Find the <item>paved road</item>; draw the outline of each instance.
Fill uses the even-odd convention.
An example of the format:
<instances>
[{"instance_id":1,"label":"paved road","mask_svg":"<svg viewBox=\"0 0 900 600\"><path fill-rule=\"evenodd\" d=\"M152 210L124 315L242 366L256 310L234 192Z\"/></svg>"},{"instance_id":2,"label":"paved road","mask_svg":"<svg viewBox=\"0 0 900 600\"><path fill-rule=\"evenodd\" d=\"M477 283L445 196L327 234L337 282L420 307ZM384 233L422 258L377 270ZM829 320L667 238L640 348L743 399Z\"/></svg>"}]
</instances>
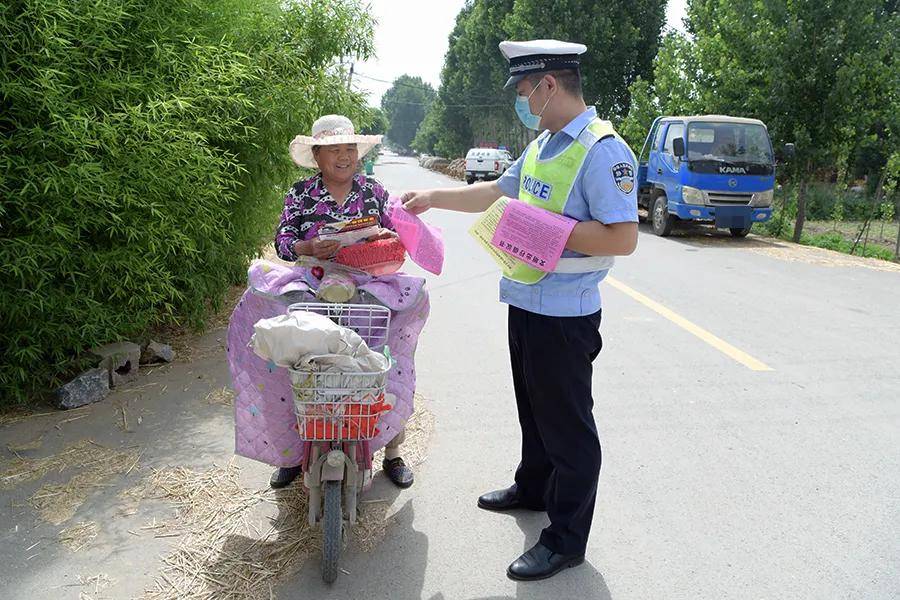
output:
<instances>
[{"instance_id":1,"label":"paved road","mask_svg":"<svg viewBox=\"0 0 900 600\"><path fill-rule=\"evenodd\" d=\"M819 598L887 599L900 597L900 322L900 270L878 270L850 261L841 267L832 255L752 239L740 241L696 231L666 240L642 232L636 255L619 261L612 280L603 284L605 347L595 365L594 391L605 460L587 563L544 583L517 584L505 578L505 566L535 541L547 517L536 514L496 515L474 507L479 493L510 483L520 443L507 361L505 308L497 300L497 268L466 233L473 216L434 212L426 218L443 227L448 253L444 275L429 278L433 314L421 339L417 362L420 385L437 423L426 463L418 469L416 486L397 495L378 484L372 494L392 497L393 523L375 553L350 552L341 565L350 573L328 589L321 583L315 558L275 592L278 598L429 600L570 599L601 600ZM111 494L91 498L72 520L98 519L104 528L97 547L75 554L53 546L58 528L38 522L23 503L38 484L0 492L0 598L75 598L80 588L57 588L80 574L105 571L118 581L105 597L126 598L138 595L152 580L169 540L130 536L128 530L145 522L122 521ZM141 467L223 463L231 450L232 430L227 408L206 406L181 386L221 386L228 381L217 331L201 342L213 351L164 375L172 383L163 400L147 400L143 426L129 435L117 429L116 395L81 420L45 430L44 452L55 451L88 436L104 444L142 444ZM418 167L413 160L387 156L377 166L377 175L391 191L462 184ZM28 441L42 419L0 429L4 443ZM269 468L243 460L247 485L262 485Z\"/></svg>"},{"instance_id":2,"label":"paved road","mask_svg":"<svg viewBox=\"0 0 900 600\"><path fill-rule=\"evenodd\" d=\"M506 565L535 541L546 519L538 515L501 516L476 509L474 500L483 491L510 483L518 451L519 437L507 361L505 309L497 300L497 269L466 233L473 216L433 212L426 217L444 229L448 253L445 274L430 278L433 316L422 337L418 357L420 389L430 399L438 429L415 488L395 501L398 520L378 554L351 557L346 568L366 578L343 578L330 591L318 583L315 563L309 563L297 581L282 589L285 598L561 599L900 598L900 350L899 335L900 274L859 267L833 267L773 258L765 240L736 241L699 232L667 240L642 232L637 253L619 262L613 274L618 283L684 318L772 370L755 371L697 336L619 289L603 284L605 347L594 370L595 413L603 441L604 463L587 565L540 584L517 584L504 578ZM391 157L377 167L377 175L392 191L462 184L415 166L412 160Z\"/></svg>"}]
</instances>

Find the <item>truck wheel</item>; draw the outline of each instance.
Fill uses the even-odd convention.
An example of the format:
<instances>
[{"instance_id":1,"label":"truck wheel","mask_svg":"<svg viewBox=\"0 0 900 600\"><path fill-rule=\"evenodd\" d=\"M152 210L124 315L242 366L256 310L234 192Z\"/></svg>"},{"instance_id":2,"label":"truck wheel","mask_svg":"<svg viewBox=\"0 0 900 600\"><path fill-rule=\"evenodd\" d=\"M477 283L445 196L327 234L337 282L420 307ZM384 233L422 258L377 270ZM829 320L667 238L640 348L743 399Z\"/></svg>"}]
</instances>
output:
<instances>
[{"instance_id":1,"label":"truck wheel","mask_svg":"<svg viewBox=\"0 0 900 600\"><path fill-rule=\"evenodd\" d=\"M472 185L475 181L475 178L471 177L467 177L466 180L466 181L468 185Z\"/></svg>"},{"instance_id":2,"label":"truck wheel","mask_svg":"<svg viewBox=\"0 0 900 600\"><path fill-rule=\"evenodd\" d=\"M751 225L744 228L730 228L730 232L733 237L738 238L743 238L747 236L750 232L752 227L752 223Z\"/></svg>"},{"instance_id":3,"label":"truck wheel","mask_svg":"<svg viewBox=\"0 0 900 600\"><path fill-rule=\"evenodd\" d=\"M650 216L654 233L661 237L665 237L670 234L674 225L674 218L668 213L667 206L667 196L658 196L655 200L652 206L652 211Z\"/></svg>"}]
</instances>

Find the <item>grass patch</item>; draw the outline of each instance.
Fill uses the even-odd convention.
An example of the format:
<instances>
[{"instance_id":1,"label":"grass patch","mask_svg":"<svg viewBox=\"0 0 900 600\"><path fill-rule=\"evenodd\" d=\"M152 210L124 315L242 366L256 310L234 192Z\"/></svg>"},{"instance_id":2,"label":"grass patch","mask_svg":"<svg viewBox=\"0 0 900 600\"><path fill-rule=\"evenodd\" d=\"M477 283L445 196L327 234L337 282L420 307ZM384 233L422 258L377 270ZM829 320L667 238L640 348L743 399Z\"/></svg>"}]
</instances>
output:
<instances>
[{"instance_id":1,"label":"grass patch","mask_svg":"<svg viewBox=\"0 0 900 600\"><path fill-rule=\"evenodd\" d=\"M869 226L868 240L864 234L854 249L854 244L863 225L863 221L812 220L806 222L800 243L806 245L827 249L847 254L891 261L898 261L895 251L899 224L895 222L872 221ZM767 222L754 227L754 232L787 241L792 241L797 207L791 202L787 202L785 209L785 204L777 203L777 207L771 219Z\"/></svg>"},{"instance_id":2,"label":"grass patch","mask_svg":"<svg viewBox=\"0 0 900 600\"><path fill-rule=\"evenodd\" d=\"M858 244L854 252L850 252L853 248L853 240L849 239L839 232L831 232L809 235L804 233L801 238L801 244L808 245L849 254L891 261L896 259L893 250L883 246L871 243L863 248L862 242Z\"/></svg>"}]
</instances>

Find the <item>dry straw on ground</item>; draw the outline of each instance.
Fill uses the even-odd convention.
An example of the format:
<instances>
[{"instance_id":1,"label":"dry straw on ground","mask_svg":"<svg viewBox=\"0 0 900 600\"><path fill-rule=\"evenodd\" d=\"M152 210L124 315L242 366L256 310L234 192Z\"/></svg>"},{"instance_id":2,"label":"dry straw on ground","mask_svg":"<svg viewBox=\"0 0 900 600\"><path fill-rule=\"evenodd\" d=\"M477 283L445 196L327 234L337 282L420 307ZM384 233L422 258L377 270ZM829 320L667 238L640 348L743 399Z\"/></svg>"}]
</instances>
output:
<instances>
[{"instance_id":1,"label":"dry straw on ground","mask_svg":"<svg viewBox=\"0 0 900 600\"><path fill-rule=\"evenodd\" d=\"M125 473L132 469L140 453L134 448L118 450L106 447L89 440L82 440L57 454L35 459L18 457L0 466L0 488L10 488L31 481L40 479L52 472L60 473L70 469L82 469L65 483L44 485L29 498L29 502L42 519L52 524L59 524L68 520L91 493L102 487L115 475Z\"/></svg>"},{"instance_id":2,"label":"dry straw on ground","mask_svg":"<svg viewBox=\"0 0 900 600\"><path fill-rule=\"evenodd\" d=\"M23 442L18 444L7 444L7 449L21 458L19 455L20 452L26 452L40 449L43 443L43 434L27 442Z\"/></svg>"},{"instance_id":3,"label":"dry straw on ground","mask_svg":"<svg viewBox=\"0 0 900 600\"><path fill-rule=\"evenodd\" d=\"M813 246L806 246L778 239L756 236L751 236L744 239L736 239L716 231L687 231L680 235L672 235L673 239L698 247L708 247L712 246L734 250L746 250L754 253L789 262L799 262L828 267L859 267L888 272L900 272L900 263L848 254Z\"/></svg>"},{"instance_id":4,"label":"dry straw on ground","mask_svg":"<svg viewBox=\"0 0 900 600\"><path fill-rule=\"evenodd\" d=\"M118 452L89 440L82 440L56 454L34 459L18 457L5 463L0 466L0 488L8 488L39 479L51 472L61 472L66 469L76 467L83 467L97 465L106 461Z\"/></svg>"},{"instance_id":5,"label":"dry straw on ground","mask_svg":"<svg viewBox=\"0 0 900 600\"><path fill-rule=\"evenodd\" d=\"M102 595L102 591L115 583L107 574L102 573L95 575L86 577L80 575L77 577L78 583L68 585L64 587L79 587L90 588L90 592L82 591L79 592L78 600L101 600L109 597Z\"/></svg>"},{"instance_id":6,"label":"dry straw on ground","mask_svg":"<svg viewBox=\"0 0 900 600\"><path fill-rule=\"evenodd\" d=\"M163 558L163 565L154 587L146 592L145 598L160 599L205 598L239 598L268 597L269 587L275 576L303 560L315 542L305 520L305 496L295 493L254 490L243 487L238 480L239 470L234 465L197 472L179 467L154 472L145 483L145 494L172 502L176 509L175 517L169 522L148 524L141 534L177 538L173 552ZM253 510L265 503L278 504L279 514L270 524L265 534L260 534L260 520Z\"/></svg>"},{"instance_id":7,"label":"dry straw on ground","mask_svg":"<svg viewBox=\"0 0 900 600\"><path fill-rule=\"evenodd\" d=\"M60 424L84 417L91 407L91 405L63 411L57 410L36 412L36 411L23 408L17 408L0 413L0 427L10 425L37 418L66 415L75 415L61 421Z\"/></svg>"},{"instance_id":8,"label":"dry straw on ground","mask_svg":"<svg viewBox=\"0 0 900 600\"><path fill-rule=\"evenodd\" d=\"M846 254L830 250L809 246L804 246L795 244L780 243L765 247L752 247L753 252L781 260L819 265L829 267L861 267L879 271L900 272L900 264L888 261Z\"/></svg>"},{"instance_id":9,"label":"dry straw on ground","mask_svg":"<svg viewBox=\"0 0 900 600\"><path fill-rule=\"evenodd\" d=\"M226 386L227 387L217 388L211 391L205 398L206 404L215 405L233 406L234 394L232 390Z\"/></svg>"},{"instance_id":10,"label":"dry straw on ground","mask_svg":"<svg viewBox=\"0 0 900 600\"><path fill-rule=\"evenodd\" d=\"M74 552L78 552L92 542L97 536L99 528L96 522L79 522L78 524L60 531L59 536L59 542Z\"/></svg>"},{"instance_id":11,"label":"dry straw on ground","mask_svg":"<svg viewBox=\"0 0 900 600\"><path fill-rule=\"evenodd\" d=\"M244 599L271 598L277 583L295 573L306 558L319 552L321 540L318 528L310 528L307 521L307 496L299 484L282 490L245 488L239 481L239 469L232 464L199 472L179 467L154 471L140 487L125 494L132 501L143 498L167 500L175 506L175 516L168 522L148 524L135 534L175 539L173 551L162 559L163 565L155 584L145 595L146 600L239 598ZM352 541L357 547L367 550L373 549L384 536L389 506L387 502L371 501L362 503L359 521L352 531ZM418 408L408 424L404 455L411 464L423 463L427 442L433 427L433 419L420 403Z\"/></svg>"}]
</instances>

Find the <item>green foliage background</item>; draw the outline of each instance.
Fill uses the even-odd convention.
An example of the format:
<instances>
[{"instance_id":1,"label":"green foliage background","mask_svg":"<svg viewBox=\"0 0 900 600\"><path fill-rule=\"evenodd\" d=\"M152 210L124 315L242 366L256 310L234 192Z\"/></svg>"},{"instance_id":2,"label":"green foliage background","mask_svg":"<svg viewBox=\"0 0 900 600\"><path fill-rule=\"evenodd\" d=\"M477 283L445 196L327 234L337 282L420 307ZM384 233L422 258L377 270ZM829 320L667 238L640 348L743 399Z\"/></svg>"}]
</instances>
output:
<instances>
[{"instance_id":1,"label":"green foliage background","mask_svg":"<svg viewBox=\"0 0 900 600\"><path fill-rule=\"evenodd\" d=\"M654 118L663 115L696 114L724 114L759 118L767 124L777 153L785 142L796 143L796 158L780 165L780 176L797 184L797 206L793 239L800 242L805 219L827 215L834 203L817 202L828 197L818 193L814 182L828 182L844 188L856 178L867 176L874 199L869 205L874 208L893 193L900 178L900 67L900 4L895 0L750 0L741 3L724 0L688 0L686 24L689 35L673 32L665 35L654 64L652 81L640 79L631 84L631 108L619 131L638 152Z\"/></svg>"},{"instance_id":2,"label":"green foliage background","mask_svg":"<svg viewBox=\"0 0 900 600\"><path fill-rule=\"evenodd\" d=\"M381 102L381 112L388 120L387 136L391 144L404 152L409 149L428 108L435 99L436 94L431 85L425 82L419 77L403 75L395 80L392 86L383 96Z\"/></svg>"},{"instance_id":3,"label":"green foliage background","mask_svg":"<svg viewBox=\"0 0 900 600\"><path fill-rule=\"evenodd\" d=\"M627 113L630 103L629 87L638 77L652 81L653 65L665 16L666 0L560 0L553 2L534 0L470 0L460 12L450 36L438 96L418 131L412 146L417 150L449 157L463 156L474 143L485 141L503 144L519 153L533 136L519 124L513 109L514 93L502 88L508 76L508 65L497 47L500 41L550 38L583 43L589 47L581 62L585 102L596 107L601 117L620 119Z\"/></svg>"},{"instance_id":4,"label":"green foliage background","mask_svg":"<svg viewBox=\"0 0 900 600\"><path fill-rule=\"evenodd\" d=\"M0 404L19 403L83 365L86 348L141 333L151 325L174 321L198 324L231 283L242 281L248 261L275 228L281 195L297 174L285 151L292 136L306 131L321 113L338 112L366 120L363 99L349 91L334 58L347 55L366 57L371 53L373 24L359 3L348 0L309 0L285 4L275 0L14 0L0 5L0 366Z\"/></svg>"}]
</instances>

